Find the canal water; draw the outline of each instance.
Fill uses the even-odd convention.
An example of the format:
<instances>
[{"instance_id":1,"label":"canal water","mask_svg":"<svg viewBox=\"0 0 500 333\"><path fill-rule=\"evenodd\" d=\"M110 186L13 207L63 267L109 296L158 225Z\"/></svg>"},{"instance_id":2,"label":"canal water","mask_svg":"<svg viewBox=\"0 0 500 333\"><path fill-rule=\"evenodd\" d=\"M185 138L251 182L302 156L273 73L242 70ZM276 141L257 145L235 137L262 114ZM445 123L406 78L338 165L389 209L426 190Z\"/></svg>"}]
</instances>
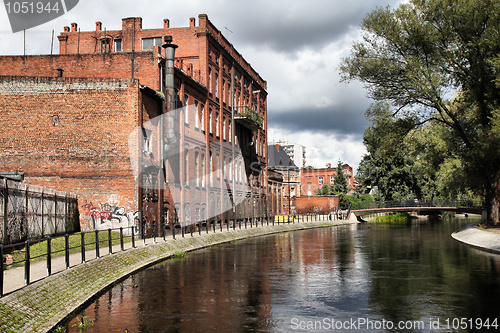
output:
<instances>
[{"instance_id":1,"label":"canal water","mask_svg":"<svg viewBox=\"0 0 500 333\"><path fill-rule=\"evenodd\" d=\"M500 256L484 253L461 244L451 238L450 234L471 221L466 219L455 218L432 223L426 221L397 226L370 224L344 226L286 233L235 242L185 254L185 258L169 260L133 275L104 294L84 311L85 321L94 323L86 328L86 332L169 332L319 332L323 331L358 332L493 332L500 328L498 304L500 297ZM69 332L78 332L78 318L69 323Z\"/></svg>"}]
</instances>

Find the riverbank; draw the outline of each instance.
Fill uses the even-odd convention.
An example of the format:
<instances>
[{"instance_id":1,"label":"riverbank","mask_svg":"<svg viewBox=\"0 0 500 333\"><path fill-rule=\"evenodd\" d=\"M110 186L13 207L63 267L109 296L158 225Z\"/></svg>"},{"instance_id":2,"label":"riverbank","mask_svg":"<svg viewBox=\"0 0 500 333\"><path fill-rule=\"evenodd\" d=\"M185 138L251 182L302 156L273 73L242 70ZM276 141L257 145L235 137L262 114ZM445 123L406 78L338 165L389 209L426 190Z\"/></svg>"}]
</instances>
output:
<instances>
[{"instance_id":1,"label":"riverbank","mask_svg":"<svg viewBox=\"0 0 500 333\"><path fill-rule=\"evenodd\" d=\"M475 222L477 223L470 224L452 234L452 237L456 240L460 242L478 249L484 251L496 254L500 254L500 229L497 228L493 229L484 229L478 228L479 222Z\"/></svg>"},{"instance_id":2,"label":"riverbank","mask_svg":"<svg viewBox=\"0 0 500 333\"><path fill-rule=\"evenodd\" d=\"M51 330L69 315L76 312L107 288L140 270L155 264L170 257L179 252L186 252L228 242L277 233L347 224L357 223L357 221L341 221L323 221L255 227L246 229L239 229L207 234L187 234L184 239L178 236L176 240L170 238L153 243L146 242L148 245L131 249L89 261L36 282L12 293L0 299L0 332L46 332Z\"/></svg>"}]
</instances>

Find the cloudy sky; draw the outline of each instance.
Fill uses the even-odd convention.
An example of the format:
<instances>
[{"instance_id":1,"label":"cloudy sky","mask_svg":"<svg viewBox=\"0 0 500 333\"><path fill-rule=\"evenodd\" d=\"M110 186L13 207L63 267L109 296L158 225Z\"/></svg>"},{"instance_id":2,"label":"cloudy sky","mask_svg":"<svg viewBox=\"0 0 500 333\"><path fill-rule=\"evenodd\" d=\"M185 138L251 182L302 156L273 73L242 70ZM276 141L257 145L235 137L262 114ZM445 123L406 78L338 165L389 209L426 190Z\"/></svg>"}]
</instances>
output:
<instances>
[{"instance_id":1,"label":"cloudy sky","mask_svg":"<svg viewBox=\"0 0 500 333\"><path fill-rule=\"evenodd\" d=\"M342 58L347 57L353 41L359 38L359 25L363 17L378 6L395 5L400 0L258 0L241 2L232 0L184 0L180 1L160 0L80 0L74 9L54 20L26 31L26 46L23 32L13 33L5 9L0 7L0 55L19 54L47 54L51 53L52 30L55 34L53 53L58 53L57 35L72 22L76 22L82 31L95 30L95 22L100 21L107 30L121 30L121 18L142 16L144 29L162 27L164 18L169 18L171 27L189 26L189 18L204 13L268 83L268 123L269 141L285 140L304 145L307 151L307 164L322 168L327 163L335 164L339 159L356 168L365 150L362 141L363 130L368 124L363 115L370 103L360 82L341 83L337 66Z\"/></svg>"}]
</instances>

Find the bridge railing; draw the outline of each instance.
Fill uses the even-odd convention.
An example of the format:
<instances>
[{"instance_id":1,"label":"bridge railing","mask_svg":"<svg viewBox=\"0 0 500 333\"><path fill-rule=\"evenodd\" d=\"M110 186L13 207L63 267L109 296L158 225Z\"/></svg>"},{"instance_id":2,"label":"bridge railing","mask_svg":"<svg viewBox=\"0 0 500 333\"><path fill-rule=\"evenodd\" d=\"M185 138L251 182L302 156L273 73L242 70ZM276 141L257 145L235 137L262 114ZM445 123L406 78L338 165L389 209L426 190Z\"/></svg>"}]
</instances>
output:
<instances>
[{"instance_id":1,"label":"bridge railing","mask_svg":"<svg viewBox=\"0 0 500 333\"><path fill-rule=\"evenodd\" d=\"M410 201L388 201L366 202L360 203L357 208L358 210L367 209L387 208L410 207L441 207L478 208L482 208L471 201L464 200L462 201L457 200L453 201L439 200L432 201L422 200L412 200Z\"/></svg>"}]
</instances>

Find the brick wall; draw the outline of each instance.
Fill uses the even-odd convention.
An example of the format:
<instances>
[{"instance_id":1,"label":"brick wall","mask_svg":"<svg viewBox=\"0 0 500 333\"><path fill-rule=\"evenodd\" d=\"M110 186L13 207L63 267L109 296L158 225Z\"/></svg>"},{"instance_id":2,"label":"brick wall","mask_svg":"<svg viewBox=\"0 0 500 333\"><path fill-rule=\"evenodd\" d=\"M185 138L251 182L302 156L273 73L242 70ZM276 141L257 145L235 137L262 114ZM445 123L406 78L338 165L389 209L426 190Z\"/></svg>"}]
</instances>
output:
<instances>
[{"instance_id":1,"label":"brick wall","mask_svg":"<svg viewBox=\"0 0 500 333\"><path fill-rule=\"evenodd\" d=\"M152 51L146 52L106 54L94 55L90 54L84 55L51 55L17 56L0 56L0 75L5 76L20 76L57 77L58 73L58 69L63 69L63 77L80 78L105 79L114 79L129 80L133 78L138 79L142 85L146 85L155 90L160 90L160 72L157 58Z\"/></svg>"},{"instance_id":2,"label":"brick wall","mask_svg":"<svg viewBox=\"0 0 500 333\"><path fill-rule=\"evenodd\" d=\"M138 108L145 108L141 102L141 92L137 81L98 80L89 80L61 78L24 78L0 77L0 126L3 130L0 134L0 171L24 171L26 181L31 184L48 187L77 194L79 198L79 208L83 228L96 226L102 227L114 224L108 217L116 213L115 222L121 219L134 221L134 215L137 210L135 182L130 163L128 137L131 132L138 124Z\"/></svg>"},{"instance_id":3,"label":"brick wall","mask_svg":"<svg viewBox=\"0 0 500 333\"><path fill-rule=\"evenodd\" d=\"M296 210L298 214L311 213L325 214L331 211L338 206L339 200L338 196L311 196L309 197L297 197L295 200Z\"/></svg>"}]
</instances>

